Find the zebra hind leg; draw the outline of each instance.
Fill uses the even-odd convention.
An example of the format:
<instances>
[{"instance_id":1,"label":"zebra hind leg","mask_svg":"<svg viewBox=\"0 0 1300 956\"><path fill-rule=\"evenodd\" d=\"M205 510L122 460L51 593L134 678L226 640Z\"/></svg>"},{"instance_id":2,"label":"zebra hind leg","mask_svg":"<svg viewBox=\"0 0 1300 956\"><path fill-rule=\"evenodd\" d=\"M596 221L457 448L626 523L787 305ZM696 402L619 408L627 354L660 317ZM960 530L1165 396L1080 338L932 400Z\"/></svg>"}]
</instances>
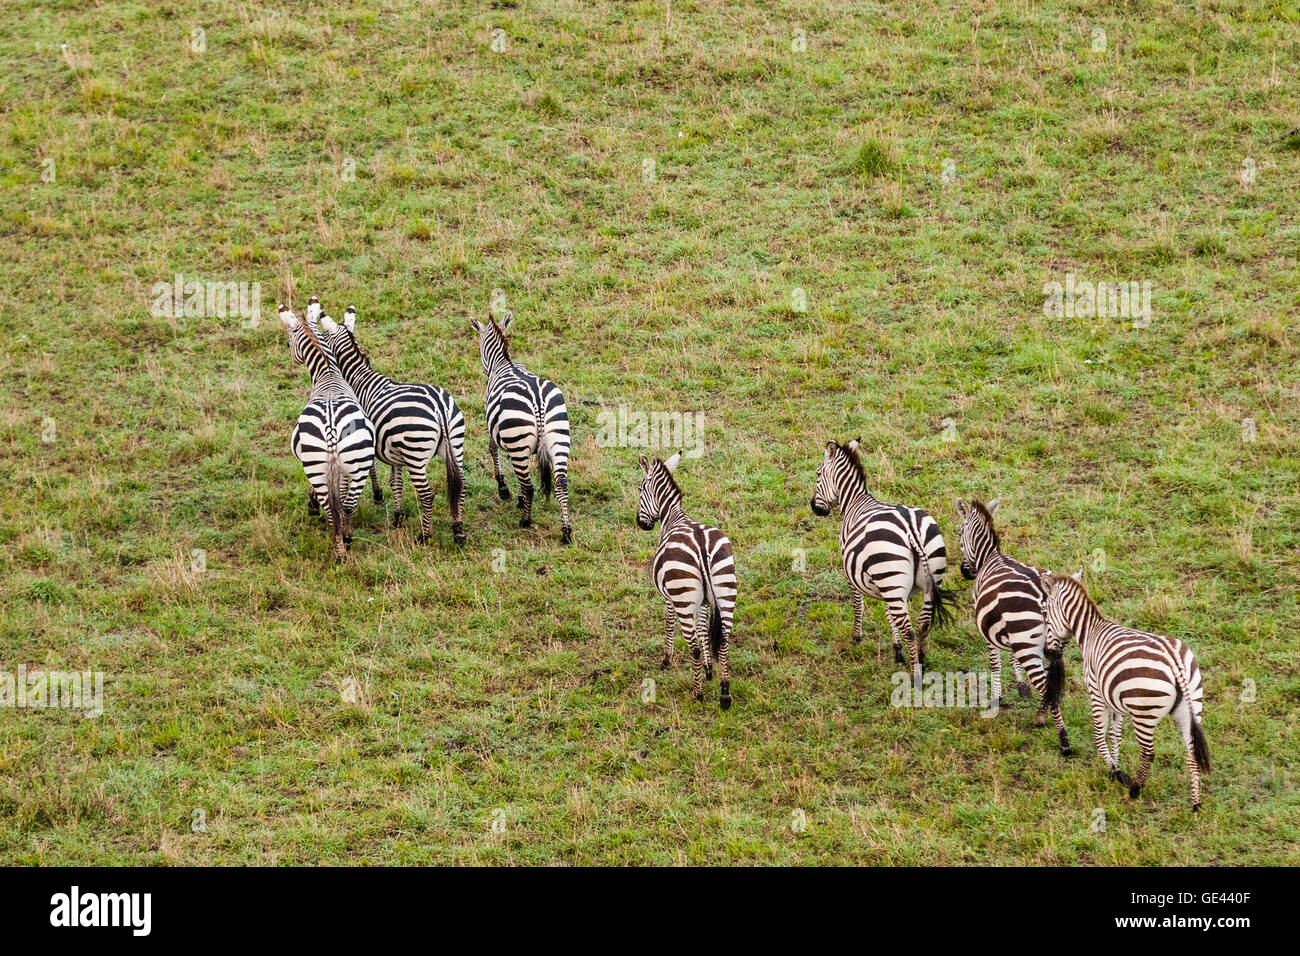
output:
<instances>
[{"instance_id":1,"label":"zebra hind leg","mask_svg":"<svg viewBox=\"0 0 1300 956\"><path fill-rule=\"evenodd\" d=\"M375 504L382 505L384 500L383 491L379 480L379 476L377 466L377 461L371 465L369 476L372 489L373 500Z\"/></svg>"},{"instance_id":2,"label":"zebra hind leg","mask_svg":"<svg viewBox=\"0 0 1300 956\"><path fill-rule=\"evenodd\" d=\"M1012 659L1012 665L1015 677L1017 681L1017 691L1020 697L1024 700L1030 700L1034 694L1030 684L1026 682L1024 673L1018 659L1013 654Z\"/></svg>"},{"instance_id":3,"label":"zebra hind leg","mask_svg":"<svg viewBox=\"0 0 1300 956\"><path fill-rule=\"evenodd\" d=\"M567 472L561 472L555 476L554 495L561 509L561 520L562 544L569 545L572 540L572 530L569 513L569 500L567 476Z\"/></svg>"},{"instance_id":4,"label":"zebra hind leg","mask_svg":"<svg viewBox=\"0 0 1300 956\"><path fill-rule=\"evenodd\" d=\"M391 520L392 527L400 529L403 519L403 500L402 496L403 490L403 471L401 466L396 464L392 466L390 477L390 487L393 503L393 514Z\"/></svg>"},{"instance_id":5,"label":"zebra hind leg","mask_svg":"<svg viewBox=\"0 0 1300 956\"><path fill-rule=\"evenodd\" d=\"M308 491L308 505L307 510L309 516L319 516L322 512L320 500L316 494L315 490L309 486Z\"/></svg>"},{"instance_id":6,"label":"zebra hind leg","mask_svg":"<svg viewBox=\"0 0 1300 956\"><path fill-rule=\"evenodd\" d=\"M428 480L426 468L411 468L409 473L418 498L420 509L421 530L417 539L420 544L428 543L432 535L432 518L435 500L435 496Z\"/></svg>"},{"instance_id":7,"label":"zebra hind leg","mask_svg":"<svg viewBox=\"0 0 1300 956\"><path fill-rule=\"evenodd\" d=\"M698 608L694 613L690 610L678 607L678 622L680 629L687 639L692 659L694 696L697 701L703 701L702 669L702 651L695 626L698 615Z\"/></svg>"},{"instance_id":8,"label":"zebra hind leg","mask_svg":"<svg viewBox=\"0 0 1300 956\"><path fill-rule=\"evenodd\" d=\"M924 666L924 656L921 644L912 626L906 601L906 599L890 601L886 606L886 614L894 631L896 654L898 649L897 640L900 632L907 646L909 666L913 673Z\"/></svg>"},{"instance_id":9,"label":"zebra hind leg","mask_svg":"<svg viewBox=\"0 0 1300 956\"><path fill-rule=\"evenodd\" d=\"M729 653L730 634L732 627L732 618L730 614L723 614L721 618L721 639L717 657L719 672L720 702L720 709L727 710L731 707L732 701L730 692Z\"/></svg>"},{"instance_id":10,"label":"zebra hind leg","mask_svg":"<svg viewBox=\"0 0 1300 956\"><path fill-rule=\"evenodd\" d=\"M1138 772L1129 789L1130 798L1137 798L1148 777L1154 758L1154 726L1149 726L1134 719L1134 733L1140 747L1140 763Z\"/></svg>"},{"instance_id":11,"label":"zebra hind leg","mask_svg":"<svg viewBox=\"0 0 1300 956\"><path fill-rule=\"evenodd\" d=\"M673 665L676 618L676 612L671 600L666 598L666 638L663 658L660 665L661 670L668 670Z\"/></svg>"}]
</instances>

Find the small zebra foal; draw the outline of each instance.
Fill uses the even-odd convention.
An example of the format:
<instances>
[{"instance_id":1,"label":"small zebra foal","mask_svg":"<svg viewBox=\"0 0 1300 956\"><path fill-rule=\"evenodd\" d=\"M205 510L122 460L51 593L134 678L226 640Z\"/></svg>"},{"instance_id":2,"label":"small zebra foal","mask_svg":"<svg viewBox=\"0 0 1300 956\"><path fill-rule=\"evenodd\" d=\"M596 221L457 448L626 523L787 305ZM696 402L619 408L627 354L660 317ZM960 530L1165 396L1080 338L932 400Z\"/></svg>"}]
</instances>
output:
<instances>
[{"instance_id":1,"label":"small zebra foal","mask_svg":"<svg viewBox=\"0 0 1300 956\"><path fill-rule=\"evenodd\" d=\"M374 432L359 401L317 335L312 321L302 321L282 304L278 314L288 333L291 354L294 360L307 366L312 380L312 389L308 404L301 413L291 434L291 448L301 463L309 484L309 512L323 508L330 526L333 546L339 560L345 559L352 537L352 521L366 477L374 473ZM314 299L309 306L309 317L313 319L319 308Z\"/></svg>"},{"instance_id":2,"label":"small zebra foal","mask_svg":"<svg viewBox=\"0 0 1300 956\"><path fill-rule=\"evenodd\" d=\"M737 594L737 581L731 542L720 530L688 518L682 507L683 495L671 474L682 458L677 452L666 461L639 456L644 476L640 484L636 522L642 530L651 531L657 521L662 521L660 541L651 562L651 572L657 589L664 598L666 611L666 643L661 669L672 667L676 632L679 627L692 654L695 700L703 701L702 671L711 680L715 660L719 667L720 706L724 711L731 706L728 654ZM707 605L707 632L703 617Z\"/></svg>"},{"instance_id":3,"label":"small zebra foal","mask_svg":"<svg viewBox=\"0 0 1300 956\"><path fill-rule=\"evenodd\" d=\"M1126 627L1106 620L1083 588L1081 570L1068 577L1044 572L1041 576L1046 593L1046 652L1048 663L1047 699L1058 703L1065 678L1063 651L1065 642L1073 635L1080 646L1097 750L1109 768L1111 778L1129 788L1129 795L1136 799L1147 779L1154 757L1154 732L1160 720L1168 714L1181 732L1186 749L1186 764L1191 780L1192 811L1200 808L1200 773L1210 771L1209 747L1201 725L1203 690L1201 673L1190 649L1180 640ZM1124 713L1131 716L1140 750L1140 764L1136 779L1121 771L1118 760ZM1107 746L1107 719L1111 738Z\"/></svg>"},{"instance_id":4,"label":"small zebra foal","mask_svg":"<svg viewBox=\"0 0 1300 956\"><path fill-rule=\"evenodd\" d=\"M1059 704L1049 704L1045 696L1047 676L1043 663L1045 624L1043 608L1045 593L1040 580L1041 570L1011 558L1002 552L993 519L1002 499L995 497L987 506L973 498L969 506L961 498L955 501L960 518L961 574L974 582L973 604L976 622L988 648L994 706L1000 706L1002 691L1002 651L1009 651L1020 695L1024 699L1032 698L1030 684L1041 699L1034 725L1043 726L1045 712L1050 711L1056 727L1061 756L1070 756L1072 752Z\"/></svg>"},{"instance_id":5,"label":"small zebra foal","mask_svg":"<svg viewBox=\"0 0 1300 956\"><path fill-rule=\"evenodd\" d=\"M854 622L853 641L861 641L865 595L884 602L892 633L895 662L904 662L900 639L906 640L909 666L913 672L924 665L924 641L934 621L941 626L951 621L954 593L941 587L946 565L945 545L936 521L922 509L882 503L867 490L864 470L859 455L859 440L844 446L834 440L827 444L823 461L818 467L811 509L822 518L838 505L843 513L840 537L843 568L853 595ZM924 596L915 631L910 620L908 599L919 590Z\"/></svg>"},{"instance_id":6,"label":"small zebra foal","mask_svg":"<svg viewBox=\"0 0 1300 956\"><path fill-rule=\"evenodd\" d=\"M562 543L570 544L572 535L570 520L567 467L570 449L570 427L563 394L553 382L532 373L512 360L506 336L513 322L513 312L508 312L499 325L491 316L485 324L471 318L471 324L479 336L481 363L487 379L485 404L491 460L500 498L508 502L510 494L503 475L499 451L505 449L520 486L517 504L522 512L520 528L531 526L534 489L530 475L530 461L536 456L543 496L550 496L554 484L554 496L561 510Z\"/></svg>"},{"instance_id":7,"label":"small zebra foal","mask_svg":"<svg viewBox=\"0 0 1300 956\"><path fill-rule=\"evenodd\" d=\"M394 513L392 521L395 528L402 524L403 468L409 471L421 508L420 543L428 541L432 534L434 494L426 471L435 454L441 457L445 466L453 536L457 545L466 544L463 522L465 487L463 464L465 428L464 418L451 393L433 385L397 383L372 369L368 356L360 348L355 337L356 310L349 306L342 327L327 316L320 321L325 340L342 373L356 393L376 432L378 459L390 465ZM382 500L382 493L375 483L376 500Z\"/></svg>"}]
</instances>

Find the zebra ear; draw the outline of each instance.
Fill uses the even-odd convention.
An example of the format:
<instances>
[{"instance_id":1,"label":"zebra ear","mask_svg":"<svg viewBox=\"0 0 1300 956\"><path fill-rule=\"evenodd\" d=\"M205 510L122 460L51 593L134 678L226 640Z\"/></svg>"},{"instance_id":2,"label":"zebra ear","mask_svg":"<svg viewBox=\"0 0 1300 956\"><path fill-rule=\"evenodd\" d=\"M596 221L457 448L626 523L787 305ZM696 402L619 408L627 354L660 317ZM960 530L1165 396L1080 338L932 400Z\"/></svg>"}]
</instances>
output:
<instances>
[{"instance_id":1,"label":"zebra ear","mask_svg":"<svg viewBox=\"0 0 1300 956\"><path fill-rule=\"evenodd\" d=\"M681 460L681 452L676 452L665 461L664 462L664 466L669 472L673 472Z\"/></svg>"},{"instance_id":2,"label":"zebra ear","mask_svg":"<svg viewBox=\"0 0 1300 956\"><path fill-rule=\"evenodd\" d=\"M837 441L831 441L827 443L825 454L825 458L828 462L839 447L840 447Z\"/></svg>"},{"instance_id":3,"label":"zebra ear","mask_svg":"<svg viewBox=\"0 0 1300 956\"><path fill-rule=\"evenodd\" d=\"M996 512L1000 504L1000 496L997 496L988 503L987 507L990 515L994 515Z\"/></svg>"},{"instance_id":4,"label":"zebra ear","mask_svg":"<svg viewBox=\"0 0 1300 956\"><path fill-rule=\"evenodd\" d=\"M856 452L860 446L860 438L851 441L848 445L849 450Z\"/></svg>"},{"instance_id":5,"label":"zebra ear","mask_svg":"<svg viewBox=\"0 0 1300 956\"><path fill-rule=\"evenodd\" d=\"M322 312L322 308L317 297L313 295L309 301L306 313L306 318L309 323L315 323L319 318Z\"/></svg>"},{"instance_id":6,"label":"zebra ear","mask_svg":"<svg viewBox=\"0 0 1300 956\"><path fill-rule=\"evenodd\" d=\"M964 518L967 512L967 506L963 499L959 498L955 500L956 511L960 517Z\"/></svg>"},{"instance_id":7,"label":"zebra ear","mask_svg":"<svg viewBox=\"0 0 1300 956\"><path fill-rule=\"evenodd\" d=\"M471 317L470 321L473 328L476 333L481 333L487 327L475 319Z\"/></svg>"},{"instance_id":8,"label":"zebra ear","mask_svg":"<svg viewBox=\"0 0 1300 956\"><path fill-rule=\"evenodd\" d=\"M319 320L319 327L328 335L332 335L338 331L338 326L330 316L326 315Z\"/></svg>"},{"instance_id":9,"label":"zebra ear","mask_svg":"<svg viewBox=\"0 0 1300 956\"><path fill-rule=\"evenodd\" d=\"M1056 575L1051 572L1044 571L1040 575L1040 581L1045 593L1050 594L1056 584L1058 579Z\"/></svg>"},{"instance_id":10,"label":"zebra ear","mask_svg":"<svg viewBox=\"0 0 1300 956\"><path fill-rule=\"evenodd\" d=\"M1075 582L1082 583L1082 568L1081 568L1070 576Z\"/></svg>"},{"instance_id":11,"label":"zebra ear","mask_svg":"<svg viewBox=\"0 0 1300 956\"><path fill-rule=\"evenodd\" d=\"M513 311L508 311L498 324L503 332L508 332L513 324Z\"/></svg>"},{"instance_id":12,"label":"zebra ear","mask_svg":"<svg viewBox=\"0 0 1300 956\"><path fill-rule=\"evenodd\" d=\"M285 305L280 305L278 309L278 316L287 329L291 330L299 325L299 320L293 312Z\"/></svg>"},{"instance_id":13,"label":"zebra ear","mask_svg":"<svg viewBox=\"0 0 1300 956\"><path fill-rule=\"evenodd\" d=\"M639 463L644 473L648 473L650 468L650 462L646 455L642 454L639 457Z\"/></svg>"},{"instance_id":14,"label":"zebra ear","mask_svg":"<svg viewBox=\"0 0 1300 956\"><path fill-rule=\"evenodd\" d=\"M356 311L354 306L349 306L345 314L344 325L350 332L354 329L356 320Z\"/></svg>"}]
</instances>

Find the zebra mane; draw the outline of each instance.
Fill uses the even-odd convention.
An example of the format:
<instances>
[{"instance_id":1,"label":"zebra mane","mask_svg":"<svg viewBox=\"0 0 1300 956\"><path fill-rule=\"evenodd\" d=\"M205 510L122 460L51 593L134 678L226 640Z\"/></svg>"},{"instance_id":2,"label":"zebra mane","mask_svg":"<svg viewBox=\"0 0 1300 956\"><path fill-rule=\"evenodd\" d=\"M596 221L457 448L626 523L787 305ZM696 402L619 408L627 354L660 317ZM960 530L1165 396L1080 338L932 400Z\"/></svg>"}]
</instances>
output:
<instances>
[{"instance_id":1,"label":"zebra mane","mask_svg":"<svg viewBox=\"0 0 1300 956\"><path fill-rule=\"evenodd\" d=\"M514 363L510 352L509 343L504 332L499 326L494 316L490 317L491 327L496 334L501 344L506 361Z\"/></svg>"},{"instance_id":2,"label":"zebra mane","mask_svg":"<svg viewBox=\"0 0 1300 956\"><path fill-rule=\"evenodd\" d=\"M659 467L659 472L667 481L671 493L675 495L677 500L682 500L684 496L672 473L661 460L656 459L656 463Z\"/></svg>"},{"instance_id":3,"label":"zebra mane","mask_svg":"<svg viewBox=\"0 0 1300 956\"><path fill-rule=\"evenodd\" d=\"M332 355L328 352L320 341L310 323L304 320L300 323L300 327L313 347L326 359L328 365L332 368L335 364Z\"/></svg>"},{"instance_id":4,"label":"zebra mane","mask_svg":"<svg viewBox=\"0 0 1300 956\"><path fill-rule=\"evenodd\" d=\"M998 533L994 524L993 517L986 505L977 499L972 498L971 503L973 510L982 516L983 520L990 533L994 548L1000 548L1000 541Z\"/></svg>"},{"instance_id":5,"label":"zebra mane","mask_svg":"<svg viewBox=\"0 0 1300 956\"><path fill-rule=\"evenodd\" d=\"M367 352L362 348L353 331L345 326L341 326L339 330L346 332L350 341L358 354L361 362L368 370L373 368Z\"/></svg>"},{"instance_id":6,"label":"zebra mane","mask_svg":"<svg viewBox=\"0 0 1300 956\"><path fill-rule=\"evenodd\" d=\"M840 444L838 446L847 458L863 490L867 488L865 472L859 453L845 444Z\"/></svg>"}]
</instances>

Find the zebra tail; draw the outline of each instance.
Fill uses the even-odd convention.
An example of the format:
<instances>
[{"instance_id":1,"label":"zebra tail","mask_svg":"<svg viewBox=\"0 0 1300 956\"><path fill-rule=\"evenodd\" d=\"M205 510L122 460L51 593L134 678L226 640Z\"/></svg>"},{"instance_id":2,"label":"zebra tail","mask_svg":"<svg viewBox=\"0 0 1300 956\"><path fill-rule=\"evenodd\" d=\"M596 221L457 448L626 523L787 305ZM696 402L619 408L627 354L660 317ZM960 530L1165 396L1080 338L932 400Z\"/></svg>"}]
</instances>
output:
<instances>
[{"instance_id":1,"label":"zebra tail","mask_svg":"<svg viewBox=\"0 0 1300 956\"><path fill-rule=\"evenodd\" d=\"M447 484L449 500L453 505L460 500L464 489L464 478L461 467L456 457L450 438L444 435L442 446L442 452L446 470Z\"/></svg>"},{"instance_id":2,"label":"zebra tail","mask_svg":"<svg viewBox=\"0 0 1300 956\"><path fill-rule=\"evenodd\" d=\"M1205 736L1198 717L1195 713L1183 670L1181 656L1175 653L1175 675L1178 686L1188 711L1188 717L1191 723L1191 731L1194 757L1201 771L1208 773L1210 769L1210 758L1207 740Z\"/></svg>"},{"instance_id":3,"label":"zebra tail","mask_svg":"<svg viewBox=\"0 0 1300 956\"><path fill-rule=\"evenodd\" d=\"M934 607L933 616L934 624L941 629L953 625L956 619L956 590L944 588L932 579Z\"/></svg>"},{"instance_id":4,"label":"zebra tail","mask_svg":"<svg viewBox=\"0 0 1300 956\"><path fill-rule=\"evenodd\" d=\"M327 500L332 537L336 539L342 533L343 523L343 509L342 502L343 498L340 489L340 482L347 479L343 469L336 449L331 449L328 454L326 466Z\"/></svg>"},{"instance_id":5,"label":"zebra tail","mask_svg":"<svg viewBox=\"0 0 1300 956\"><path fill-rule=\"evenodd\" d=\"M904 514L904 525L911 541L916 550L926 578L925 586L933 603L933 624L941 628L951 625L955 619L954 613L956 594L955 590L943 588L931 569L928 555L912 528L909 518Z\"/></svg>"},{"instance_id":6,"label":"zebra tail","mask_svg":"<svg viewBox=\"0 0 1300 956\"><path fill-rule=\"evenodd\" d=\"M549 444L541 448L538 455L539 475L543 498L548 498L552 495L553 475Z\"/></svg>"},{"instance_id":7,"label":"zebra tail","mask_svg":"<svg viewBox=\"0 0 1300 956\"><path fill-rule=\"evenodd\" d=\"M1065 668L1062 650L1056 651L1046 650L1044 655L1047 663L1047 677L1043 697L1044 702L1050 707L1059 707L1060 702L1065 682Z\"/></svg>"},{"instance_id":8,"label":"zebra tail","mask_svg":"<svg viewBox=\"0 0 1300 956\"><path fill-rule=\"evenodd\" d=\"M1208 773L1210 769L1210 758L1207 741L1199 721L1195 716L1191 716L1192 725L1191 729L1192 735L1194 756L1201 771Z\"/></svg>"},{"instance_id":9,"label":"zebra tail","mask_svg":"<svg viewBox=\"0 0 1300 956\"><path fill-rule=\"evenodd\" d=\"M716 597L714 597L710 605L709 635L712 657L716 661L721 648L722 640L722 621Z\"/></svg>"}]
</instances>

